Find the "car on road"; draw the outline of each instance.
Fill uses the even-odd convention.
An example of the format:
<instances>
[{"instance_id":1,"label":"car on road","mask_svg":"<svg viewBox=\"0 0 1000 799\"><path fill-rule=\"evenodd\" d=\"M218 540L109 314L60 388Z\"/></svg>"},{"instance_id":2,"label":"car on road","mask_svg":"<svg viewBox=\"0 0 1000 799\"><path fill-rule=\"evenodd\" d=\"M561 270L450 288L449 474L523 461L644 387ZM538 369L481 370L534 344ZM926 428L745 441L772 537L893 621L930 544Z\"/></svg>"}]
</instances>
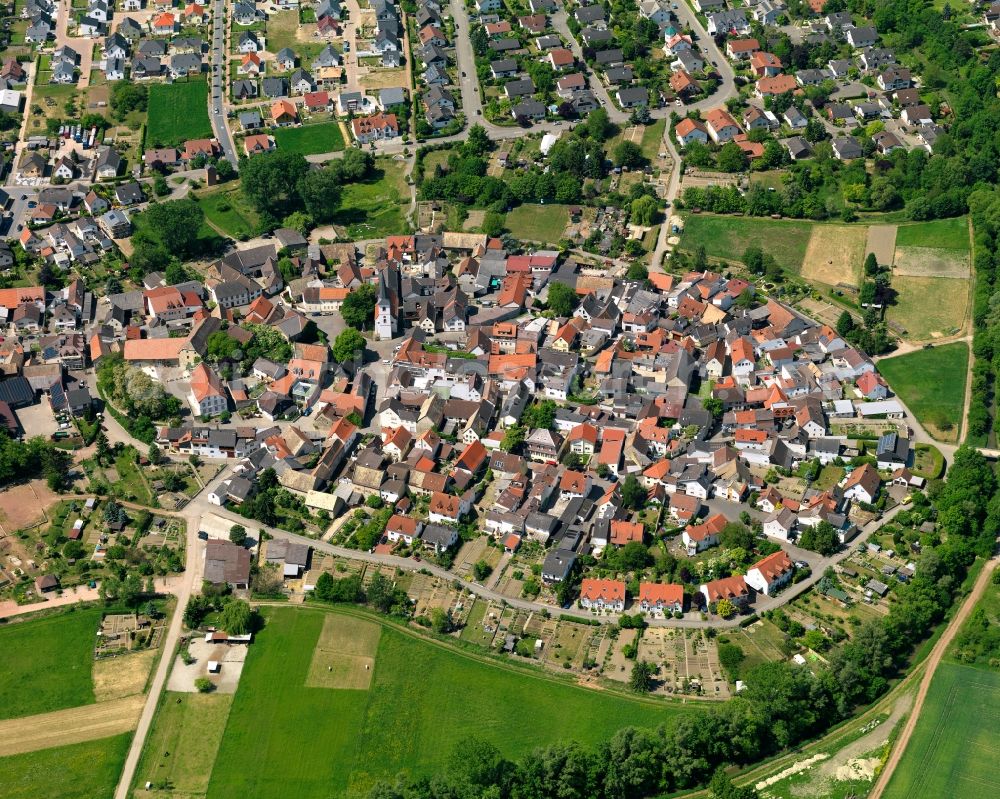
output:
<instances>
[{"instance_id":1,"label":"car on road","mask_svg":"<svg viewBox=\"0 0 1000 799\"><path fill-rule=\"evenodd\" d=\"M382 364L385 365L390 365L391 361L388 359L382 359Z\"/></svg>"},{"instance_id":2,"label":"car on road","mask_svg":"<svg viewBox=\"0 0 1000 799\"><path fill-rule=\"evenodd\" d=\"M675 100L675 106L682 106L682 102L679 98Z\"/></svg>"},{"instance_id":3,"label":"car on road","mask_svg":"<svg viewBox=\"0 0 1000 799\"><path fill-rule=\"evenodd\" d=\"M200 530L197 535L200 540L208 540L209 536L207 532L208 531Z\"/></svg>"},{"instance_id":4,"label":"car on road","mask_svg":"<svg viewBox=\"0 0 1000 799\"><path fill-rule=\"evenodd\" d=\"M461 75L463 78L467 77L467 75L465 71L463 71L462 70Z\"/></svg>"}]
</instances>

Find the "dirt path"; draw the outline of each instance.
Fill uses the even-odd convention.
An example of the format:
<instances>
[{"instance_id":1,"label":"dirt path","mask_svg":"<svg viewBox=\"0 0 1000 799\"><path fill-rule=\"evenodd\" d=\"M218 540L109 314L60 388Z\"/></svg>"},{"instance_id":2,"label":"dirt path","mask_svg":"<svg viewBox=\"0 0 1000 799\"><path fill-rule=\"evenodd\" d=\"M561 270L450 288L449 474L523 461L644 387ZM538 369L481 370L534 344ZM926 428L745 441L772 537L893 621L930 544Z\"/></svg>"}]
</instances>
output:
<instances>
[{"instance_id":1,"label":"dirt path","mask_svg":"<svg viewBox=\"0 0 1000 799\"><path fill-rule=\"evenodd\" d=\"M146 697L139 695L118 700L99 703L16 719L0 721L0 756L7 756L103 738L132 730L136 726Z\"/></svg>"},{"instance_id":2,"label":"dirt path","mask_svg":"<svg viewBox=\"0 0 1000 799\"><path fill-rule=\"evenodd\" d=\"M924 671L912 710L896 742L869 795L869 799L880 799L903 755L916 726L936 669L952 640L970 614L990 583L992 574L997 564L996 559L991 559L985 566L978 577L972 590L934 647L924 666Z\"/></svg>"},{"instance_id":3,"label":"dirt path","mask_svg":"<svg viewBox=\"0 0 1000 799\"><path fill-rule=\"evenodd\" d=\"M0 619L3 619L36 612L42 610L74 604L87 601L95 601L99 598L98 589L91 589L86 587L78 586L66 591L60 596L52 597L43 602L24 605L19 605L15 602L11 601L0 602Z\"/></svg>"}]
</instances>

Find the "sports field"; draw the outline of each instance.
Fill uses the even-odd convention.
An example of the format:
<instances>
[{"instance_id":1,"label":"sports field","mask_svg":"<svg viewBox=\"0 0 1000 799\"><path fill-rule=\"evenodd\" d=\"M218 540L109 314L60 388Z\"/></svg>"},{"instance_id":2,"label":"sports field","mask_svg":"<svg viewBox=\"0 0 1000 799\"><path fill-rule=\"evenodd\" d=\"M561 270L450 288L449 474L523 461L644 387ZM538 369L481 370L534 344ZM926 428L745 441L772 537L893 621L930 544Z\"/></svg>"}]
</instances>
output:
<instances>
[{"instance_id":1,"label":"sports field","mask_svg":"<svg viewBox=\"0 0 1000 799\"><path fill-rule=\"evenodd\" d=\"M977 799L1000 795L1000 778L995 767L997 752L996 728L1000 712L1000 674L983 669L943 662L935 673L916 728L884 794L884 799Z\"/></svg>"},{"instance_id":2,"label":"sports field","mask_svg":"<svg viewBox=\"0 0 1000 799\"><path fill-rule=\"evenodd\" d=\"M37 799L42 796L62 799L92 799L112 796L126 757L132 734L128 733L94 741L7 757L0 758L0 794L6 799Z\"/></svg>"},{"instance_id":3,"label":"sports field","mask_svg":"<svg viewBox=\"0 0 1000 799\"><path fill-rule=\"evenodd\" d=\"M10 719L95 703L92 675L95 637L101 618L100 608L65 612L42 619L5 625L0 628L0 719Z\"/></svg>"},{"instance_id":4,"label":"sports field","mask_svg":"<svg viewBox=\"0 0 1000 799\"><path fill-rule=\"evenodd\" d=\"M211 138L213 134L207 108L208 85L205 80L178 81L172 84L152 84L149 88L148 111L148 124L146 138L146 147L179 146L189 139Z\"/></svg>"},{"instance_id":5,"label":"sports field","mask_svg":"<svg viewBox=\"0 0 1000 799\"><path fill-rule=\"evenodd\" d=\"M878 362L878 370L930 434L943 441L956 441L959 433L963 411L969 352L967 344L963 342L956 343L918 350L901 356L883 359Z\"/></svg>"},{"instance_id":6,"label":"sports field","mask_svg":"<svg viewBox=\"0 0 1000 799\"><path fill-rule=\"evenodd\" d=\"M303 155L311 155L344 150L345 146L344 140L339 124L335 121L295 127L279 128L273 132L276 146L280 151L297 153Z\"/></svg>"},{"instance_id":7,"label":"sports field","mask_svg":"<svg viewBox=\"0 0 1000 799\"><path fill-rule=\"evenodd\" d=\"M310 609L276 608L265 610L267 625L251 647L208 787L208 799L248 796L260 798L296 796L302 799L367 795L372 783L404 771L432 776L461 742L474 735L490 740L512 758L550 741L574 739L590 745L605 740L623 725L655 726L684 711L682 707L587 690L530 670L480 660L475 656L383 626L378 642L371 690L306 687L317 642L346 637L345 628L325 627L326 612Z\"/></svg>"}]
</instances>

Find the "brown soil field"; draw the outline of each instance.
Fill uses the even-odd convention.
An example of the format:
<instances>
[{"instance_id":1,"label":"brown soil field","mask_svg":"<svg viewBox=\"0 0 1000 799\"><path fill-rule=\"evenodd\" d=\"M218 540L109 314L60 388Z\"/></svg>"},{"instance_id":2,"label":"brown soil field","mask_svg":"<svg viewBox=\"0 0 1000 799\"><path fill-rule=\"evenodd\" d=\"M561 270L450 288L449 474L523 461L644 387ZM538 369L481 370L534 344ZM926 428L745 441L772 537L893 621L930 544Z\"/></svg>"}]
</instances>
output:
<instances>
[{"instance_id":1,"label":"brown soil field","mask_svg":"<svg viewBox=\"0 0 1000 799\"><path fill-rule=\"evenodd\" d=\"M893 225L872 225L868 229L866 253L874 253L880 265L889 265L893 263L894 259L897 226Z\"/></svg>"},{"instance_id":2,"label":"brown soil field","mask_svg":"<svg viewBox=\"0 0 1000 799\"><path fill-rule=\"evenodd\" d=\"M9 487L0 494L0 532L9 534L17 530L35 525L46 517L46 509L50 507L58 500L58 496L48 488L44 480L35 480L28 483Z\"/></svg>"},{"instance_id":3,"label":"brown soil field","mask_svg":"<svg viewBox=\"0 0 1000 799\"><path fill-rule=\"evenodd\" d=\"M145 696L138 695L123 699L84 706L16 719L0 721L0 757L73 744L108 737L132 730L136 726L145 701Z\"/></svg>"},{"instance_id":4,"label":"brown soil field","mask_svg":"<svg viewBox=\"0 0 1000 799\"><path fill-rule=\"evenodd\" d=\"M833 286L840 284L858 286L867 238L867 230L863 227L835 225L815 225L812 230L800 273L804 279Z\"/></svg>"},{"instance_id":5,"label":"brown soil field","mask_svg":"<svg viewBox=\"0 0 1000 799\"><path fill-rule=\"evenodd\" d=\"M895 259L893 269L895 275L910 277L967 278L970 274L969 256L965 252L948 249L917 247L898 247L895 251Z\"/></svg>"}]
</instances>

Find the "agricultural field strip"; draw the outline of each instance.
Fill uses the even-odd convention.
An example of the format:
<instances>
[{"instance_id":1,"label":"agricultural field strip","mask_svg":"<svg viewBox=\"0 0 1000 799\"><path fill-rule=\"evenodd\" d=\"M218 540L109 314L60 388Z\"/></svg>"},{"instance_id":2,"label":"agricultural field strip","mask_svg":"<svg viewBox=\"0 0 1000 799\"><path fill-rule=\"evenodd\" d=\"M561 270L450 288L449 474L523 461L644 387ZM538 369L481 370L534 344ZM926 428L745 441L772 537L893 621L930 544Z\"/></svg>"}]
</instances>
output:
<instances>
[{"instance_id":1,"label":"agricultural field strip","mask_svg":"<svg viewBox=\"0 0 1000 799\"><path fill-rule=\"evenodd\" d=\"M126 698L15 719L0 721L0 757L103 738L129 731L135 728L145 702L145 696L137 695Z\"/></svg>"}]
</instances>

